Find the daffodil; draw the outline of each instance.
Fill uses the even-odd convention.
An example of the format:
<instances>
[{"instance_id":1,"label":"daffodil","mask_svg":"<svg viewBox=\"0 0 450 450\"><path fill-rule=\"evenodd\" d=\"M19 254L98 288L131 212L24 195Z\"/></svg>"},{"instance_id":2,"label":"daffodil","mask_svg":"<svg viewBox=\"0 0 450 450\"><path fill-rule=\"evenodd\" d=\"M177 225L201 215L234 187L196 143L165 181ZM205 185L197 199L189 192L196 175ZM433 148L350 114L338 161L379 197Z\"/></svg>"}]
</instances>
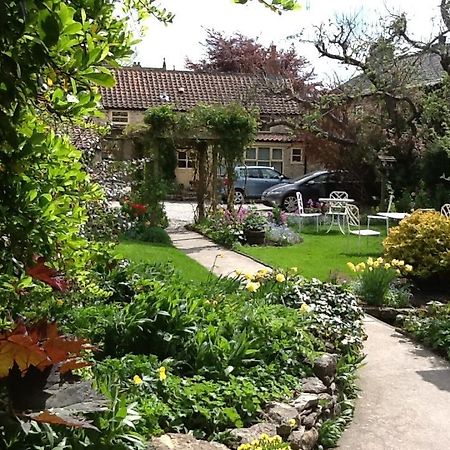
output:
<instances>
[{"instance_id":1,"label":"daffodil","mask_svg":"<svg viewBox=\"0 0 450 450\"><path fill-rule=\"evenodd\" d=\"M347 266L352 272L356 272L357 271L356 267L352 262L348 262L347 265Z\"/></svg>"},{"instance_id":2,"label":"daffodil","mask_svg":"<svg viewBox=\"0 0 450 450\"><path fill-rule=\"evenodd\" d=\"M285 277L282 273L278 273L276 276L276 281L280 283L284 282L286 278Z\"/></svg>"},{"instance_id":3,"label":"daffodil","mask_svg":"<svg viewBox=\"0 0 450 450\"><path fill-rule=\"evenodd\" d=\"M160 381L164 381L167 377L166 370L167 369L163 366L158 369L159 375L159 377Z\"/></svg>"},{"instance_id":4,"label":"daffodil","mask_svg":"<svg viewBox=\"0 0 450 450\"><path fill-rule=\"evenodd\" d=\"M308 304L304 303L302 303L302 304L299 310L300 310L300 313L305 314L309 312L311 308L310 307Z\"/></svg>"},{"instance_id":5,"label":"daffodil","mask_svg":"<svg viewBox=\"0 0 450 450\"><path fill-rule=\"evenodd\" d=\"M367 260L367 264L368 266L372 266L374 262L373 258L371 257L370 256Z\"/></svg>"},{"instance_id":6,"label":"daffodil","mask_svg":"<svg viewBox=\"0 0 450 450\"><path fill-rule=\"evenodd\" d=\"M142 378L138 375L134 375L133 380L133 382L135 385L139 385L143 383L143 382Z\"/></svg>"},{"instance_id":7,"label":"daffodil","mask_svg":"<svg viewBox=\"0 0 450 450\"><path fill-rule=\"evenodd\" d=\"M296 427L297 423L296 419L293 418L288 421L290 422L288 422L290 427L292 428Z\"/></svg>"},{"instance_id":8,"label":"daffodil","mask_svg":"<svg viewBox=\"0 0 450 450\"><path fill-rule=\"evenodd\" d=\"M391 264L387 263L385 263L384 266L385 269L387 270L391 268Z\"/></svg>"},{"instance_id":9,"label":"daffodil","mask_svg":"<svg viewBox=\"0 0 450 450\"><path fill-rule=\"evenodd\" d=\"M251 281L254 280L254 275L249 273L247 273L244 275L246 279Z\"/></svg>"},{"instance_id":10,"label":"daffodil","mask_svg":"<svg viewBox=\"0 0 450 450\"><path fill-rule=\"evenodd\" d=\"M296 267L291 267L289 270L294 273L297 273L298 272L298 268Z\"/></svg>"},{"instance_id":11,"label":"daffodil","mask_svg":"<svg viewBox=\"0 0 450 450\"><path fill-rule=\"evenodd\" d=\"M413 267L411 265L407 264L404 266L404 270L407 272L411 272L413 269Z\"/></svg>"},{"instance_id":12,"label":"daffodil","mask_svg":"<svg viewBox=\"0 0 450 450\"><path fill-rule=\"evenodd\" d=\"M248 281L246 285L246 289L250 292L255 292L259 289L260 285L260 283L258 282Z\"/></svg>"}]
</instances>

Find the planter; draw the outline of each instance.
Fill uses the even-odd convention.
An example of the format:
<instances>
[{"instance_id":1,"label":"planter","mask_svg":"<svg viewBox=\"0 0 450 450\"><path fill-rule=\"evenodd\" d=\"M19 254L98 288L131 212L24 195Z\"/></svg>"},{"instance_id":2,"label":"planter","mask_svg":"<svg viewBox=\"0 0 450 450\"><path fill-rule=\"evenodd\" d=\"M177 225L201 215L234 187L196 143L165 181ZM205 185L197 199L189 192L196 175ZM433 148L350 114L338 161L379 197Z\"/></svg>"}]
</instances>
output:
<instances>
[{"instance_id":1,"label":"planter","mask_svg":"<svg viewBox=\"0 0 450 450\"><path fill-rule=\"evenodd\" d=\"M265 230L244 230L244 235L248 244L253 245L261 245L265 243Z\"/></svg>"}]
</instances>

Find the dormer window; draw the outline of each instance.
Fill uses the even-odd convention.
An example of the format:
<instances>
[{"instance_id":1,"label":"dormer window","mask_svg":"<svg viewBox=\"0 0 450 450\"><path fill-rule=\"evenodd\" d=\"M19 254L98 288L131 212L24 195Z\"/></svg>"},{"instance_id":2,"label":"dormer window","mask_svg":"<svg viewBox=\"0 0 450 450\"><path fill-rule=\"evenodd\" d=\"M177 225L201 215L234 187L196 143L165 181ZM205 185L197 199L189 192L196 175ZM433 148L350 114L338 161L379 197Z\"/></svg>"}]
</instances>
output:
<instances>
[{"instance_id":1,"label":"dormer window","mask_svg":"<svg viewBox=\"0 0 450 450\"><path fill-rule=\"evenodd\" d=\"M111 112L111 121L112 125L121 126L126 126L129 122L129 116L128 111L117 111L117 110Z\"/></svg>"}]
</instances>

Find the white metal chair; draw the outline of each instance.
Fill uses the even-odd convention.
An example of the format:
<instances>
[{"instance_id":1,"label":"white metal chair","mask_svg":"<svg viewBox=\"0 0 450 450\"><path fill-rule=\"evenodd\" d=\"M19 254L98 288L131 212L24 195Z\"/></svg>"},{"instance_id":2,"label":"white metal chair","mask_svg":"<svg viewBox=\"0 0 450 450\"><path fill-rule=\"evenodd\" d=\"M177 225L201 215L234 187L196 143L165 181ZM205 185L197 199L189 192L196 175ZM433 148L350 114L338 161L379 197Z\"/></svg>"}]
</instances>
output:
<instances>
[{"instance_id":1,"label":"white metal chair","mask_svg":"<svg viewBox=\"0 0 450 450\"><path fill-rule=\"evenodd\" d=\"M305 218L311 218L315 217L316 219L316 230L318 233L319 227L319 218L321 217L321 213L306 213L304 210L303 200L302 196L300 192L296 193L298 209L298 214L301 219L300 226L302 226L304 217Z\"/></svg>"},{"instance_id":2,"label":"white metal chair","mask_svg":"<svg viewBox=\"0 0 450 450\"><path fill-rule=\"evenodd\" d=\"M370 236L380 236L380 231L372 230L368 228L362 230L360 224L360 219L359 208L355 205L351 204L347 204L345 210L346 208L346 215L347 223L349 234L356 235L358 236L358 253L360 253L360 240L361 236L369 237Z\"/></svg>"},{"instance_id":3,"label":"white metal chair","mask_svg":"<svg viewBox=\"0 0 450 450\"><path fill-rule=\"evenodd\" d=\"M348 193L344 191L331 191L329 199L334 199L336 200L329 203L329 209L326 214L330 216L330 225L327 231L327 233L332 229L333 224L337 224L342 233L344 233L342 226L345 226L346 208L346 202L339 202L339 199L348 199ZM342 219L342 224L340 223Z\"/></svg>"},{"instance_id":4,"label":"white metal chair","mask_svg":"<svg viewBox=\"0 0 450 450\"><path fill-rule=\"evenodd\" d=\"M368 223L367 227L370 228L370 220L376 219L377 220L384 220L386 225L386 235L388 234L389 224L389 218L384 216L378 215L368 215L367 217ZM387 209L384 213L390 213L394 197L394 195L390 195L389 198Z\"/></svg>"},{"instance_id":5,"label":"white metal chair","mask_svg":"<svg viewBox=\"0 0 450 450\"><path fill-rule=\"evenodd\" d=\"M441 214L447 218L450 218L450 203L445 203L441 208Z\"/></svg>"}]
</instances>

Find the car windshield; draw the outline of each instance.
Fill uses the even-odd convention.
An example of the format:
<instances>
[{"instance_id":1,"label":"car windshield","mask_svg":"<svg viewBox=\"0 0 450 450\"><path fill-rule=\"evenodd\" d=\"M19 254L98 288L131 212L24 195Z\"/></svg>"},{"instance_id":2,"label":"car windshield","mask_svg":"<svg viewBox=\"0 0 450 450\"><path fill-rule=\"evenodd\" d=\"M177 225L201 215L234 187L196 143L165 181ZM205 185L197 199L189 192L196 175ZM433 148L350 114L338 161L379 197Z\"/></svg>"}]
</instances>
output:
<instances>
[{"instance_id":1,"label":"car windshield","mask_svg":"<svg viewBox=\"0 0 450 450\"><path fill-rule=\"evenodd\" d=\"M305 174L297 178L295 178L291 181L294 183L298 182L305 179L312 178L318 175L318 174L325 173L322 171L315 171L317 172L309 173Z\"/></svg>"}]
</instances>

